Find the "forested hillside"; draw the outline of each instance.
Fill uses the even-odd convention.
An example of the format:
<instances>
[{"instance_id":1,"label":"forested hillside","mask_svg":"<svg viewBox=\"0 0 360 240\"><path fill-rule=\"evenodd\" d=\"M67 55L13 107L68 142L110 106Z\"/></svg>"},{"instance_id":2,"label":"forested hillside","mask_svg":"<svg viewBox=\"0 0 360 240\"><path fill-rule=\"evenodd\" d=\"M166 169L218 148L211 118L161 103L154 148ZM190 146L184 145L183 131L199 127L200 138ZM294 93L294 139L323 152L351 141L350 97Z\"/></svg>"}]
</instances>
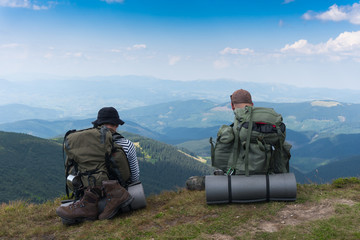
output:
<instances>
[{"instance_id":1,"label":"forested hillside","mask_svg":"<svg viewBox=\"0 0 360 240\"><path fill-rule=\"evenodd\" d=\"M360 156L353 156L336 161L320 167L306 174L306 179L308 180L303 183L309 182L324 183L332 182L331 181L340 177L360 177Z\"/></svg>"},{"instance_id":2,"label":"forested hillside","mask_svg":"<svg viewBox=\"0 0 360 240\"><path fill-rule=\"evenodd\" d=\"M211 167L181 153L176 147L157 141L151 139L128 133L122 133L128 138L133 141L137 146L138 143L137 151L137 155L140 161L141 178L143 182L145 193L159 193L165 189L174 189L175 186L184 187L185 181L191 176L197 176L211 173L212 169Z\"/></svg>"},{"instance_id":3,"label":"forested hillside","mask_svg":"<svg viewBox=\"0 0 360 240\"><path fill-rule=\"evenodd\" d=\"M0 193L0 202L7 202L8 200L23 199L28 199L37 202L41 202L64 193L64 167L62 159L62 149L60 144L53 141L39 138L24 134L0 132L0 174L1 178Z\"/></svg>"},{"instance_id":4,"label":"forested hillside","mask_svg":"<svg viewBox=\"0 0 360 240\"><path fill-rule=\"evenodd\" d=\"M64 167L63 161L61 140L56 141L43 139L24 134L0 132L0 162L1 166L0 173L2 177L2 183L0 187L0 202L6 202L10 200L20 199L29 200L35 202L42 202L65 194ZM211 168L179 152L176 147L165 144L157 141L132 134L123 133L138 146L137 151L139 155L139 160L141 175L145 193L147 195L159 193L164 190L172 190L178 187L183 187L187 178L194 175L204 175L210 172Z\"/></svg>"}]
</instances>

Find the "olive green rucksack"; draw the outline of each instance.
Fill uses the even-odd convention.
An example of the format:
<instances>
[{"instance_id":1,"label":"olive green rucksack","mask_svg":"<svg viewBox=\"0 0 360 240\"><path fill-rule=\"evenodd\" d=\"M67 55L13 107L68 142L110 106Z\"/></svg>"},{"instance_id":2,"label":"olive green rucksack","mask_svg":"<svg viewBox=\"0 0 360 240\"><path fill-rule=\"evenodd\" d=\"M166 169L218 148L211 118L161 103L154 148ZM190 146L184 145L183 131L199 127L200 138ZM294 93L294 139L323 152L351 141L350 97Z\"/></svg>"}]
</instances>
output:
<instances>
[{"instance_id":1,"label":"olive green rucksack","mask_svg":"<svg viewBox=\"0 0 360 240\"><path fill-rule=\"evenodd\" d=\"M115 143L116 140L122 137L119 133L112 134L110 130L104 126L100 127L92 128L77 131L75 130L68 131L65 135L64 139L63 148L66 154L65 165L66 183L66 192L69 197L69 189L73 191L76 198L82 195L83 190L90 186L101 186L103 180L118 180L123 187L127 187L128 182L130 178L130 170L128 161L125 153L121 146Z\"/></svg>"},{"instance_id":2,"label":"olive green rucksack","mask_svg":"<svg viewBox=\"0 0 360 240\"><path fill-rule=\"evenodd\" d=\"M247 106L244 108L234 110L235 117L233 125L223 125L218 132L215 147L210 137L211 149L211 154L212 166L222 170L228 174L246 174L244 175L255 174L284 173L289 172L290 148L293 146L285 141L286 135L286 128L281 115L277 113L271 108L264 108Z\"/></svg>"}]
</instances>

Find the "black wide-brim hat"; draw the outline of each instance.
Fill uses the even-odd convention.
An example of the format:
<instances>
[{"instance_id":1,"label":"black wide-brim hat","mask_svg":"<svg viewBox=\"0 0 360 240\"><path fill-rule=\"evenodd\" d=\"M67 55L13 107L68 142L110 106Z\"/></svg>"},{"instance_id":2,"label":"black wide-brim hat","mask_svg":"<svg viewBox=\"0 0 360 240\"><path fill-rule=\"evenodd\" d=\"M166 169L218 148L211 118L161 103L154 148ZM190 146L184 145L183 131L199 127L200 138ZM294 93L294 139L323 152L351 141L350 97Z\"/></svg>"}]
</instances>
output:
<instances>
[{"instance_id":1,"label":"black wide-brim hat","mask_svg":"<svg viewBox=\"0 0 360 240\"><path fill-rule=\"evenodd\" d=\"M113 107L103 107L105 108L100 109L96 120L92 122L93 125L98 126L105 124L122 125L125 123L125 122L120 119L117 110Z\"/></svg>"}]
</instances>

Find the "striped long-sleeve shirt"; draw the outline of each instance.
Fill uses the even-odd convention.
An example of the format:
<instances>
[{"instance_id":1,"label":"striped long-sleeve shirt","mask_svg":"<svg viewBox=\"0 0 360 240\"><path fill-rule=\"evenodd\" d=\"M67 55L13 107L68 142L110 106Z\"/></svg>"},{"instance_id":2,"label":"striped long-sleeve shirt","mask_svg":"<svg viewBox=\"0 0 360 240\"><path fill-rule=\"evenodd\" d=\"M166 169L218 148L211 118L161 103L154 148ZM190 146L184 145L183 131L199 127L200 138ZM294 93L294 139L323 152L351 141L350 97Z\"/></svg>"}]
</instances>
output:
<instances>
[{"instance_id":1,"label":"striped long-sleeve shirt","mask_svg":"<svg viewBox=\"0 0 360 240\"><path fill-rule=\"evenodd\" d=\"M117 145L118 144L122 147L127 156L127 157L129 164L131 175L130 179L132 184L133 183L139 181L140 174L138 160L137 161L136 151L133 143L129 140L125 138L121 138L116 141Z\"/></svg>"}]
</instances>

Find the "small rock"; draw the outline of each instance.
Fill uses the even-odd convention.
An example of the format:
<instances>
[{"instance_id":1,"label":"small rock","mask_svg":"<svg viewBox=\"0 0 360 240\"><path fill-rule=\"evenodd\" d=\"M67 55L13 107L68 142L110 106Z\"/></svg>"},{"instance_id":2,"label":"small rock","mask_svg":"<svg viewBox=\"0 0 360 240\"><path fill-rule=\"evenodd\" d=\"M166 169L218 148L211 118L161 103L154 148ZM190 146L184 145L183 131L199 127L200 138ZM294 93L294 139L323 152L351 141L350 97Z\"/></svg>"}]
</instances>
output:
<instances>
[{"instance_id":1,"label":"small rock","mask_svg":"<svg viewBox=\"0 0 360 240\"><path fill-rule=\"evenodd\" d=\"M198 191L206 189L205 188L205 176L191 176L186 182L186 188L189 190L198 190Z\"/></svg>"}]
</instances>

